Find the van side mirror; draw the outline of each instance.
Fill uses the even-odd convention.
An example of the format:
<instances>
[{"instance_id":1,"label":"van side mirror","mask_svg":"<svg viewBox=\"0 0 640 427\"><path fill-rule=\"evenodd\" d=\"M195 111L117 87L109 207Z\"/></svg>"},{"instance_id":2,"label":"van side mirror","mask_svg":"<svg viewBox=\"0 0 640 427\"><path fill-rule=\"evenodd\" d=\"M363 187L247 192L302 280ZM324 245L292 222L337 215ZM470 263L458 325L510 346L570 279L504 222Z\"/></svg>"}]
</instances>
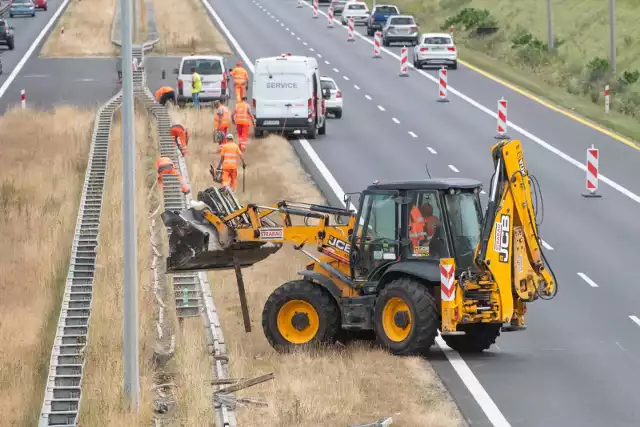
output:
<instances>
[{"instance_id":1,"label":"van side mirror","mask_svg":"<svg viewBox=\"0 0 640 427\"><path fill-rule=\"evenodd\" d=\"M172 71L172 72L174 75L178 75L179 73L179 72L178 68L174 68Z\"/></svg>"},{"instance_id":2,"label":"van side mirror","mask_svg":"<svg viewBox=\"0 0 640 427\"><path fill-rule=\"evenodd\" d=\"M329 89L323 89L322 92L323 99L327 100L331 98L331 93Z\"/></svg>"}]
</instances>

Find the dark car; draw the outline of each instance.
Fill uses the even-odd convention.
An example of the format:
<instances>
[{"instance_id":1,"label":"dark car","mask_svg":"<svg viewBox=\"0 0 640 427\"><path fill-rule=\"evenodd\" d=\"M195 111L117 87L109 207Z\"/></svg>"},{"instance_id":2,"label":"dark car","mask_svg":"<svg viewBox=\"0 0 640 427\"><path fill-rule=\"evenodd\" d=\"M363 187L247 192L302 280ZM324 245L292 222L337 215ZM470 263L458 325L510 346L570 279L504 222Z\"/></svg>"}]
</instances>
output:
<instances>
[{"instance_id":1,"label":"dark car","mask_svg":"<svg viewBox=\"0 0 640 427\"><path fill-rule=\"evenodd\" d=\"M0 19L0 44L8 46L9 51L14 49L14 32L13 34L14 27L9 25L7 21L3 19Z\"/></svg>"}]
</instances>

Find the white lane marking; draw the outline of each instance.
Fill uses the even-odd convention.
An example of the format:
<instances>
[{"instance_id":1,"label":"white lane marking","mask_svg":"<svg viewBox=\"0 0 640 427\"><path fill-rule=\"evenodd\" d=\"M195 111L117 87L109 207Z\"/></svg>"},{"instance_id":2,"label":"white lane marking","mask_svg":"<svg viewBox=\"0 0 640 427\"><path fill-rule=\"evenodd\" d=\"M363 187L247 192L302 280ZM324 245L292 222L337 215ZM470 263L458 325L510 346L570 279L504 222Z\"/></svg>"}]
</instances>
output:
<instances>
[{"instance_id":1,"label":"white lane marking","mask_svg":"<svg viewBox=\"0 0 640 427\"><path fill-rule=\"evenodd\" d=\"M384 107L383 107L379 105L377 107L379 110L384 112L385 111Z\"/></svg>"},{"instance_id":2,"label":"white lane marking","mask_svg":"<svg viewBox=\"0 0 640 427\"><path fill-rule=\"evenodd\" d=\"M333 68L333 71L337 73L339 73L339 69L335 68Z\"/></svg>"},{"instance_id":3,"label":"white lane marking","mask_svg":"<svg viewBox=\"0 0 640 427\"><path fill-rule=\"evenodd\" d=\"M543 240L541 240L541 242L544 248L548 250L554 250L554 248L545 241Z\"/></svg>"},{"instance_id":4,"label":"white lane marking","mask_svg":"<svg viewBox=\"0 0 640 427\"><path fill-rule=\"evenodd\" d=\"M315 49L311 47L310 46L309 51L314 52L315 50Z\"/></svg>"},{"instance_id":5,"label":"white lane marking","mask_svg":"<svg viewBox=\"0 0 640 427\"><path fill-rule=\"evenodd\" d=\"M49 76L50 75L40 74L33 74L31 75L24 75L23 78L48 78Z\"/></svg>"},{"instance_id":6,"label":"white lane marking","mask_svg":"<svg viewBox=\"0 0 640 427\"><path fill-rule=\"evenodd\" d=\"M393 121L397 124L400 124L400 122L397 118L393 117L392 120Z\"/></svg>"},{"instance_id":7,"label":"white lane marking","mask_svg":"<svg viewBox=\"0 0 640 427\"><path fill-rule=\"evenodd\" d=\"M521 127L509 120L506 125L511 128L523 136L554 154L583 171L587 170L585 164L577 160ZM640 205L640 195L636 194L630 190L602 174L597 175L600 180L622 194ZM493 118L497 120L497 112L483 105L459 91L452 86L448 86L448 90L452 93L476 108L489 115ZM409 62L408 67L435 83L439 83L438 79L423 70L417 69ZM380 51L385 53L399 61L401 57L385 47L380 47ZM357 31L353 33L366 42L373 46L374 42ZM305 6L312 7L304 1ZM323 12L319 12L325 16L328 16ZM338 21L334 19L335 22L340 22Z\"/></svg>"},{"instance_id":8,"label":"white lane marking","mask_svg":"<svg viewBox=\"0 0 640 427\"><path fill-rule=\"evenodd\" d=\"M623 351L627 351L620 343L616 341L616 345Z\"/></svg>"},{"instance_id":9,"label":"white lane marking","mask_svg":"<svg viewBox=\"0 0 640 427\"><path fill-rule=\"evenodd\" d=\"M349 81L349 78L347 76L343 76L343 78L345 81Z\"/></svg>"},{"instance_id":10,"label":"white lane marking","mask_svg":"<svg viewBox=\"0 0 640 427\"><path fill-rule=\"evenodd\" d=\"M280 24L282 28L283 27L285 26L284 23L281 22ZM288 31L290 30L286 29L284 30Z\"/></svg>"},{"instance_id":11,"label":"white lane marking","mask_svg":"<svg viewBox=\"0 0 640 427\"><path fill-rule=\"evenodd\" d=\"M454 172L459 173L460 171L453 165L449 164L448 166L450 170L452 170Z\"/></svg>"},{"instance_id":12,"label":"white lane marking","mask_svg":"<svg viewBox=\"0 0 640 427\"><path fill-rule=\"evenodd\" d=\"M640 320L637 316L633 315L630 315L629 318L639 326L640 326Z\"/></svg>"},{"instance_id":13,"label":"white lane marking","mask_svg":"<svg viewBox=\"0 0 640 427\"><path fill-rule=\"evenodd\" d=\"M353 89L360 90L360 87L359 86L354 84L353 86L355 88Z\"/></svg>"},{"instance_id":14,"label":"white lane marking","mask_svg":"<svg viewBox=\"0 0 640 427\"><path fill-rule=\"evenodd\" d=\"M318 58L322 58L322 55L318 53L316 54Z\"/></svg>"},{"instance_id":15,"label":"white lane marking","mask_svg":"<svg viewBox=\"0 0 640 427\"><path fill-rule=\"evenodd\" d=\"M437 151L431 147L428 146L426 147L429 152L435 155L437 155Z\"/></svg>"},{"instance_id":16,"label":"white lane marking","mask_svg":"<svg viewBox=\"0 0 640 427\"><path fill-rule=\"evenodd\" d=\"M330 65L330 62L326 60L324 61L326 65Z\"/></svg>"},{"instance_id":17,"label":"white lane marking","mask_svg":"<svg viewBox=\"0 0 640 427\"><path fill-rule=\"evenodd\" d=\"M365 98L369 100L373 99L367 94L365 94Z\"/></svg>"},{"instance_id":18,"label":"white lane marking","mask_svg":"<svg viewBox=\"0 0 640 427\"><path fill-rule=\"evenodd\" d=\"M4 95L8 88L13 82L35 50L39 47L41 42L62 13L69 2L69 0L64 0L53 15L51 17L46 25L41 31L10 74L0 88L0 99Z\"/></svg>"},{"instance_id":19,"label":"white lane marking","mask_svg":"<svg viewBox=\"0 0 640 427\"><path fill-rule=\"evenodd\" d=\"M306 46L309 44L307 42L303 42L303 45Z\"/></svg>"},{"instance_id":20,"label":"white lane marking","mask_svg":"<svg viewBox=\"0 0 640 427\"><path fill-rule=\"evenodd\" d=\"M299 42L301 39L299 36L297 37L296 37Z\"/></svg>"},{"instance_id":21,"label":"white lane marking","mask_svg":"<svg viewBox=\"0 0 640 427\"><path fill-rule=\"evenodd\" d=\"M415 132L410 131L407 133L410 133L408 134L414 138L417 138L418 137L417 134L413 133Z\"/></svg>"},{"instance_id":22,"label":"white lane marking","mask_svg":"<svg viewBox=\"0 0 640 427\"><path fill-rule=\"evenodd\" d=\"M576 274L580 277L588 284L592 287L597 288L595 287L599 287L596 283L585 274L581 272L579 272Z\"/></svg>"},{"instance_id":23,"label":"white lane marking","mask_svg":"<svg viewBox=\"0 0 640 427\"><path fill-rule=\"evenodd\" d=\"M442 338L439 335L435 340L463 382L485 413L494 427L511 427L507 420L497 407L491 398L458 352L448 347ZM344 192L324 163L306 139L301 138L299 141L302 147L323 176L332 190L335 194L342 205L344 206ZM236 51L247 65L247 66L253 74L255 68L249 58L212 7L206 0L201 0L205 7L217 23L219 28L224 32ZM352 203L348 208L357 211ZM32 45L34 49L37 44ZM640 319L638 323L640 326Z\"/></svg>"}]
</instances>

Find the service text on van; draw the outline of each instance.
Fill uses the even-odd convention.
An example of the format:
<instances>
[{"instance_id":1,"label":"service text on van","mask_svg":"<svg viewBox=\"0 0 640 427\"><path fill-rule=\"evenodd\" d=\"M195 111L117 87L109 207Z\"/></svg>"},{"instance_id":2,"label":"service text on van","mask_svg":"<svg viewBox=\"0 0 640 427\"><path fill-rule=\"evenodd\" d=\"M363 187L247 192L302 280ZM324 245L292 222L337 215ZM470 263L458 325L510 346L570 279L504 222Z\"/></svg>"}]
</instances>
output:
<instances>
[{"instance_id":1,"label":"service text on van","mask_svg":"<svg viewBox=\"0 0 640 427\"><path fill-rule=\"evenodd\" d=\"M266 87L270 89L281 89L285 88L292 89L297 89L298 87L297 83L295 82L266 82Z\"/></svg>"}]
</instances>

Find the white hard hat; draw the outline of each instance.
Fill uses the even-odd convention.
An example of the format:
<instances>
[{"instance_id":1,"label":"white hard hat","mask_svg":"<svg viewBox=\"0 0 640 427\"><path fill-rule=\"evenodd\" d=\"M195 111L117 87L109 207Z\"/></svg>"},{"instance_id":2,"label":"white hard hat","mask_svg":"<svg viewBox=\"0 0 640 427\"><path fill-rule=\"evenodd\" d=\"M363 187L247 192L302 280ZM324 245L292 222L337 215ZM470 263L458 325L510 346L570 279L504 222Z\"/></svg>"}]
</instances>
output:
<instances>
[{"instance_id":1,"label":"white hard hat","mask_svg":"<svg viewBox=\"0 0 640 427\"><path fill-rule=\"evenodd\" d=\"M234 140L234 138L233 134L229 134L231 133L227 134L226 139L229 140Z\"/></svg>"}]
</instances>

